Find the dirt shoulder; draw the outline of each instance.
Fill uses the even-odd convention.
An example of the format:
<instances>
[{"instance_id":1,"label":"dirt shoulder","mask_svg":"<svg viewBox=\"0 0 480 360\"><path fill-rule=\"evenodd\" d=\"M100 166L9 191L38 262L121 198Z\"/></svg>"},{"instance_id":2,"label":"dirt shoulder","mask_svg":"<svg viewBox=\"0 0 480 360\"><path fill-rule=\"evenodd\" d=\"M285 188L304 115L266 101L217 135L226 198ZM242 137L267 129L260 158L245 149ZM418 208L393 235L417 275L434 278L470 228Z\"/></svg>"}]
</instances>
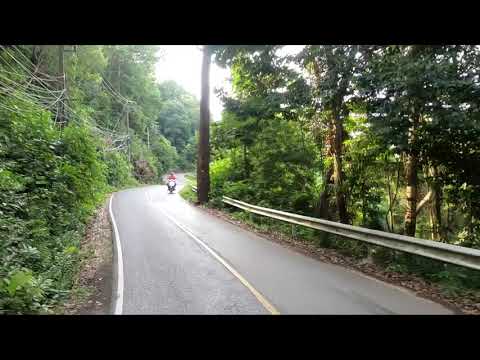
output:
<instances>
[{"instance_id":1,"label":"dirt shoulder","mask_svg":"<svg viewBox=\"0 0 480 360\"><path fill-rule=\"evenodd\" d=\"M102 315L111 314L112 287L113 281L113 246L112 229L110 221L108 208L109 197L105 203L97 212L87 227L85 236L81 244L81 251L84 255L80 268L79 274L70 300L64 307L63 313L69 315Z\"/></svg>"},{"instance_id":2,"label":"dirt shoulder","mask_svg":"<svg viewBox=\"0 0 480 360\"><path fill-rule=\"evenodd\" d=\"M393 285L401 287L413 292L418 296L437 302L451 309L459 314L463 314L480 315L480 294L473 293L460 296L449 295L444 291L440 285L429 282L415 275L388 271L379 265L370 263L366 263L342 254L335 250L322 248L306 241L294 239L281 233L270 231L262 231L248 224L238 221L226 212L202 206L196 206L211 214L240 227L253 232L271 241L278 243L295 251L320 261L342 266L348 269L359 272L366 275Z\"/></svg>"}]
</instances>

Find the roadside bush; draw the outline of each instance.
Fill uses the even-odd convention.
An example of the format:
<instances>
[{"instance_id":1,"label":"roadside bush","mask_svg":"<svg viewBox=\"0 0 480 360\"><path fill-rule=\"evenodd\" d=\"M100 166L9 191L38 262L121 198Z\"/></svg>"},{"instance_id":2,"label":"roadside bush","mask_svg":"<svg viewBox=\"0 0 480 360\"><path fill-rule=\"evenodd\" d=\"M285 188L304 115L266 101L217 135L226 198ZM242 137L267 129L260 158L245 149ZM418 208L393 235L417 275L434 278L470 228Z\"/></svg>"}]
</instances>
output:
<instances>
[{"instance_id":1,"label":"roadside bush","mask_svg":"<svg viewBox=\"0 0 480 360\"><path fill-rule=\"evenodd\" d=\"M229 174L231 173L232 162L230 158L226 157L215 161L210 164L210 188L211 190L210 195L211 199L220 198L224 195L224 187L229 178Z\"/></svg>"},{"instance_id":2,"label":"roadside bush","mask_svg":"<svg viewBox=\"0 0 480 360\"><path fill-rule=\"evenodd\" d=\"M247 202L255 200L255 193L252 187L248 181L244 180L235 182L228 181L224 183L224 195L230 197L241 200Z\"/></svg>"},{"instance_id":3,"label":"roadside bush","mask_svg":"<svg viewBox=\"0 0 480 360\"><path fill-rule=\"evenodd\" d=\"M46 312L52 304L66 295L71 287L79 260L79 246L85 223L101 201L107 189L106 167L99 155L100 142L84 127L71 125L62 130L54 127L49 113L27 104L19 105L23 112L17 113L0 111L0 313L31 313Z\"/></svg>"},{"instance_id":4,"label":"roadside bush","mask_svg":"<svg viewBox=\"0 0 480 360\"><path fill-rule=\"evenodd\" d=\"M133 170L126 157L125 154L117 152L106 152L104 156L104 160L107 170L106 177L107 175L107 181L109 185L118 188L125 186L132 186L138 183L132 175Z\"/></svg>"},{"instance_id":5,"label":"roadside bush","mask_svg":"<svg viewBox=\"0 0 480 360\"><path fill-rule=\"evenodd\" d=\"M157 137L152 139L151 146L151 152L153 161L152 164L154 164L156 168L156 173L159 178L171 169L175 168L178 164L182 165L179 161L179 157L176 149L166 138L161 135Z\"/></svg>"}]
</instances>

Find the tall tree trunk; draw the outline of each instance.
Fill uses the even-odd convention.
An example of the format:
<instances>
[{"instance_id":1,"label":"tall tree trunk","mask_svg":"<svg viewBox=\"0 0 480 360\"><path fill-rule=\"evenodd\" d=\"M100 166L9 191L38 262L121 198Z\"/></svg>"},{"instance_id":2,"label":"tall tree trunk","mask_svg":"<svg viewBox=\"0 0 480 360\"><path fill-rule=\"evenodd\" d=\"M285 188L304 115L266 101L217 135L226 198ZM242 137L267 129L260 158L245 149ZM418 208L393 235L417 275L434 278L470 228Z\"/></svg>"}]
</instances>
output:
<instances>
[{"instance_id":1,"label":"tall tree trunk","mask_svg":"<svg viewBox=\"0 0 480 360\"><path fill-rule=\"evenodd\" d=\"M208 202L208 198L210 185L209 172L210 151L209 146L209 125L210 121L209 104L209 83L210 61L211 56L209 47L205 46L203 50L203 59L201 77L201 91L200 114L199 139L198 150L197 175L198 202L202 204Z\"/></svg>"},{"instance_id":2,"label":"tall tree trunk","mask_svg":"<svg viewBox=\"0 0 480 360\"><path fill-rule=\"evenodd\" d=\"M362 200L362 226L367 226L367 206L366 199L363 195ZM366 184L362 183L361 190L362 194L366 193L365 192L365 185Z\"/></svg>"},{"instance_id":3,"label":"tall tree trunk","mask_svg":"<svg viewBox=\"0 0 480 360\"><path fill-rule=\"evenodd\" d=\"M329 211L329 196L330 198L329 186L332 182L331 180L333 173L333 166L328 168L328 169L324 177L324 181L325 187L324 191L320 194L319 203L315 210L315 216L325 219L330 220Z\"/></svg>"},{"instance_id":4,"label":"tall tree trunk","mask_svg":"<svg viewBox=\"0 0 480 360\"><path fill-rule=\"evenodd\" d=\"M247 155L247 145L245 144L243 144L243 151L244 169L244 176L247 180L249 177L249 167Z\"/></svg>"},{"instance_id":5,"label":"tall tree trunk","mask_svg":"<svg viewBox=\"0 0 480 360\"><path fill-rule=\"evenodd\" d=\"M59 83L59 91L65 91L66 85L65 73L64 64L64 45L58 45L57 52L58 50L58 73L60 78ZM58 111L58 121L61 127L66 125L65 109L64 104L66 101L66 97L65 92L62 96L60 103L58 101L59 106Z\"/></svg>"},{"instance_id":6,"label":"tall tree trunk","mask_svg":"<svg viewBox=\"0 0 480 360\"><path fill-rule=\"evenodd\" d=\"M339 218L341 223L348 223L348 217L345 196L343 186L343 182L344 174L343 176L342 157L343 133L343 124L337 113L334 113L334 126L335 130L334 143L334 172L333 176L334 178L336 201Z\"/></svg>"},{"instance_id":7,"label":"tall tree trunk","mask_svg":"<svg viewBox=\"0 0 480 360\"><path fill-rule=\"evenodd\" d=\"M33 45L32 49L31 60L32 63L37 66L39 64L41 55L42 47L41 45Z\"/></svg>"},{"instance_id":8,"label":"tall tree trunk","mask_svg":"<svg viewBox=\"0 0 480 360\"><path fill-rule=\"evenodd\" d=\"M344 102L344 97L347 93L348 86L352 76L351 70L353 65L353 60L350 64L349 70L339 69L336 64L334 50L332 46L326 46L326 64L328 71L335 75L336 79L340 76L341 79L337 86L334 97L331 103L327 106L332 112L332 117L328 125L333 136L331 143L331 152L333 156L333 175L335 187L335 192L336 204L340 222L345 223L349 222L347 210L345 193L343 187L343 183L344 177L342 163L342 152L344 136L344 129L341 114L347 112ZM319 62L313 60L313 70L319 88L324 80Z\"/></svg>"},{"instance_id":9,"label":"tall tree trunk","mask_svg":"<svg viewBox=\"0 0 480 360\"><path fill-rule=\"evenodd\" d=\"M121 70L120 57L118 54L117 61L117 90L120 95L121 93Z\"/></svg>"},{"instance_id":10,"label":"tall tree trunk","mask_svg":"<svg viewBox=\"0 0 480 360\"><path fill-rule=\"evenodd\" d=\"M442 190L440 184L436 183L437 174L438 176L436 167L432 166L429 170L430 170L430 174L433 178L432 188L431 189L432 193L432 197L430 209L430 220L432 228L432 240L436 240L438 241L443 240L444 236L443 236L441 216Z\"/></svg>"},{"instance_id":11,"label":"tall tree trunk","mask_svg":"<svg viewBox=\"0 0 480 360\"><path fill-rule=\"evenodd\" d=\"M417 200L417 169L418 161L416 155L412 154L408 154L406 157L405 171L406 183L406 197L407 203L405 217L404 229L405 235L410 236L415 236L416 228Z\"/></svg>"},{"instance_id":12,"label":"tall tree trunk","mask_svg":"<svg viewBox=\"0 0 480 360\"><path fill-rule=\"evenodd\" d=\"M386 216L386 221L388 230L393 233L395 232L394 213L394 208L396 200L398 194L400 178L401 169L401 165L399 163L396 173L395 192L392 191L390 182L391 180L389 176L387 176L387 184L389 203L389 207ZM387 160L388 162L388 157Z\"/></svg>"},{"instance_id":13,"label":"tall tree trunk","mask_svg":"<svg viewBox=\"0 0 480 360\"><path fill-rule=\"evenodd\" d=\"M330 185L333 184L332 176L333 178L334 168L332 163L327 169L323 179L324 189L320 196L318 205L315 210L315 216L325 219L330 220L329 202L331 194L330 191ZM327 157L333 157L333 150L334 136L332 126L329 122L329 130L328 134L326 138L327 149L326 154ZM322 141L321 146L325 145Z\"/></svg>"},{"instance_id":14,"label":"tall tree trunk","mask_svg":"<svg viewBox=\"0 0 480 360\"><path fill-rule=\"evenodd\" d=\"M412 106L412 125L409 131L409 135L408 142L410 147L409 151L406 155L405 171L406 187L406 199L407 203L404 224L404 231L405 235L414 237L416 232L417 202L417 193L418 191L417 186L418 178L417 174L418 170L418 158L417 151L415 147L416 138L416 134L420 120L420 115L416 108Z\"/></svg>"}]
</instances>

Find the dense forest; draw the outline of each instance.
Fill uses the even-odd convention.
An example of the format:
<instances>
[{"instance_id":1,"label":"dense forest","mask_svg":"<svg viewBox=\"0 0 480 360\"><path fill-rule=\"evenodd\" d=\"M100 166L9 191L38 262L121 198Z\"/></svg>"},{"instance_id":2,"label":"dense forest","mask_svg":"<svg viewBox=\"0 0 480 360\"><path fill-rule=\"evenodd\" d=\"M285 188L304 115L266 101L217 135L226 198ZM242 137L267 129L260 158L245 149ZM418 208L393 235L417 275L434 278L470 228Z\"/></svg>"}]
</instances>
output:
<instances>
[{"instance_id":1,"label":"dense forest","mask_svg":"<svg viewBox=\"0 0 480 360\"><path fill-rule=\"evenodd\" d=\"M65 299L70 289L81 258L79 247L86 223L94 211L111 191L141 183L157 183L169 169L193 169L196 150L196 131L198 127L199 107L197 99L174 82L156 83L154 66L162 55L161 47L152 46L10 46L0 46L0 312L46 312Z\"/></svg>"},{"instance_id":2,"label":"dense forest","mask_svg":"<svg viewBox=\"0 0 480 360\"><path fill-rule=\"evenodd\" d=\"M282 53L282 46L208 46L204 48L206 58L231 71L232 93L218 91L225 107L220 121L209 123L210 153L198 159L209 164L209 206L225 208L220 198L224 195L253 204L359 226L480 249L480 47L463 45L425 46L308 45L296 54ZM155 79L155 66L162 54L162 47L98 45L0 46L0 313L50 313L68 297L82 257L80 244L89 220L111 191L159 181L169 169L194 171L196 165L200 109L198 100L173 81L158 83ZM298 234L322 247L337 248L359 258L373 257L398 271L414 271L433 280L443 280L469 288L480 289L480 275L476 272L306 229L298 229Z\"/></svg>"},{"instance_id":3,"label":"dense forest","mask_svg":"<svg viewBox=\"0 0 480 360\"><path fill-rule=\"evenodd\" d=\"M354 45L320 46L309 45L297 54L284 55L280 46L211 46L212 59L221 65L231 67L233 94L222 94L225 106L222 121L212 124L212 161L210 165L211 203L222 207L220 196L224 195L258 205L370 228L470 247L480 248L480 48L476 46L361 46ZM431 277L454 276L440 263L380 249L376 256L395 260L396 268L418 269ZM310 238L319 239L321 246L336 247L364 257L372 248L353 241L315 233ZM478 274L461 272L456 278L480 285Z\"/></svg>"}]
</instances>

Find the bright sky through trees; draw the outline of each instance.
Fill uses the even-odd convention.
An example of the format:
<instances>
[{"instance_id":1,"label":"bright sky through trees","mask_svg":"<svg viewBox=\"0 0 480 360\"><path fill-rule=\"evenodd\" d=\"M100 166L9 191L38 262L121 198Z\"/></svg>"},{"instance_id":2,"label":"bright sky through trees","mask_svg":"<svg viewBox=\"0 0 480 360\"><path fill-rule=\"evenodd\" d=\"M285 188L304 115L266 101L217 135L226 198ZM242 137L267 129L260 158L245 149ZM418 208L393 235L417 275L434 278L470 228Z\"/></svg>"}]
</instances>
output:
<instances>
[{"instance_id":1,"label":"bright sky through trees","mask_svg":"<svg viewBox=\"0 0 480 360\"><path fill-rule=\"evenodd\" d=\"M156 74L158 81L173 80L183 87L189 92L196 96L200 101L201 89L201 72L202 54L199 46L195 45L170 45L161 47L163 55L156 67ZM212 120L220 120L222 108L222 103L214 94L214 88L229 87L228 78L230 74L228 69L223 69L212 63L210 74L210 107Z\"/></svg>"},{"instance_id":2,"label":"bright sky through trees","mask_svg":"<svg viewBox=\"0 0 480 360\"><path fill-rule=\"evenodd\" d=\"M156 75L159 82L167 80L174 80L188 91L200 99L201 89L200 75L202 56L200 47L196 45L170 45L161 47L163 55L156 66ZM223 88L230 89L230 85L228 79L230 74L228 69L223 69L212 62L210 73L210 108L213 121L220 120L223 106L220 100L214 95L214 88ZM290 53L292 54L296 53L302 49L304 45L289 45L280 50L284 54Z\"/></svg>"}]
</instances>

